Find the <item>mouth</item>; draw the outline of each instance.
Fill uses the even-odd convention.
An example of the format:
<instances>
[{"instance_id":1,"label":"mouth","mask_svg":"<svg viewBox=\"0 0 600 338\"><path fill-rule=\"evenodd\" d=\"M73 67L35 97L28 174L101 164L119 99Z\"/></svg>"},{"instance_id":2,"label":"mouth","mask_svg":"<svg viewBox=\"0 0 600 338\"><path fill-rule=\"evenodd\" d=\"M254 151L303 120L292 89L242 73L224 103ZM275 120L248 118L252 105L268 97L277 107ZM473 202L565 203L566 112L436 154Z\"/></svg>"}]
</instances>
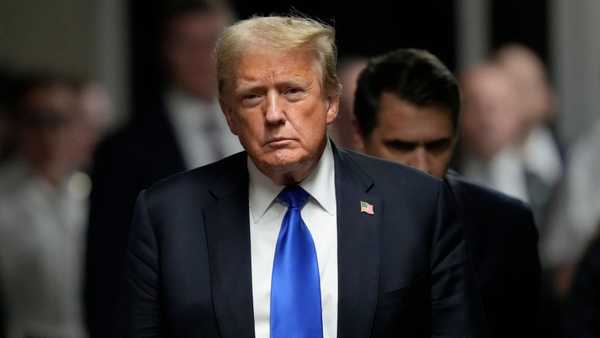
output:
<instances>
[{"instance_id":1,"label":"mouth","mask_svg":"<svg viewBox=\"0 0 600 338\"><path fill-rule=\"evenodd\" d=\"M276 137L278 138L273 138L269 140L265 143L265 146L269 146L268 147L277 149L286 147L296 140L290 138Z\"/></svg>"}]
</instances>

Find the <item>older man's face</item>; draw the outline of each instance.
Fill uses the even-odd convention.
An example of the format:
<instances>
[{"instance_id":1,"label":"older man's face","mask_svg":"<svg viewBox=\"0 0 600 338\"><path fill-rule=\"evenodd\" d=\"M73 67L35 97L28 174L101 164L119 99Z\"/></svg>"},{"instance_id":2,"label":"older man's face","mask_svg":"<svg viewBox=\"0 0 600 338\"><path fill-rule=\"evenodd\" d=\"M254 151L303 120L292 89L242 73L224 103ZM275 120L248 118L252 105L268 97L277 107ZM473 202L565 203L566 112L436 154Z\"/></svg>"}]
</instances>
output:
<instances>
[{"instance_id":1,"label":"older man's face","mask_svg":"<svg viewBox=\"0 0 600 338\"><path fill-rule=\"evenodd\" d=\"M318 160L326 143L326 126L333 122L337 114L339 99L336 94L328 96L322 85L322 74L313 53L301 50L296 50L289 52L276 52L257 48L243 54L234 70L233 79L226 87L220 102L227 118L231 131L239 137L240 141L259 169L276 181L273 176L291 174L296 180L305 178L294 173L308 172Z\"/></svg>"}]
</instances>

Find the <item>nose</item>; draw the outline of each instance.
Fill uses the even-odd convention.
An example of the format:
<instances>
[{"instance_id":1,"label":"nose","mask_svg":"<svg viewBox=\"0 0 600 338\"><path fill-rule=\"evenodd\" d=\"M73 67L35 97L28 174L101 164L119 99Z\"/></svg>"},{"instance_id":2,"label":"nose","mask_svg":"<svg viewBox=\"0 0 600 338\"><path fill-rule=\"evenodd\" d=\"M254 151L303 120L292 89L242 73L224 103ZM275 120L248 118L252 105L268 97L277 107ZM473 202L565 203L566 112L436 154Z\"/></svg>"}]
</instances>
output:
<instances>
[{"instance_id":1,"label":"nose","mask_svg":"<svg viewBox=\"0 0 600 338\"><path fill-rule=\"evenodd\" d=\"M424 146L420 145L421 146L416 147L408 164L416 169L427 173L431 173L428 162L427 157L427 152Z\"/></svg>"},{"instance_id":2,"label":"nose","mask_svg":"<svg viewBox=\"0 0 600 338\"><path fill-rule=\"evenodd\" d=\"M281 104L279 101L279 94L275 91L270 91L267 95L267 103L266 116L266 120L268 124L277 125L281 124L285 122L285 116L283 112Z\"/></svg>"}]
</instances>

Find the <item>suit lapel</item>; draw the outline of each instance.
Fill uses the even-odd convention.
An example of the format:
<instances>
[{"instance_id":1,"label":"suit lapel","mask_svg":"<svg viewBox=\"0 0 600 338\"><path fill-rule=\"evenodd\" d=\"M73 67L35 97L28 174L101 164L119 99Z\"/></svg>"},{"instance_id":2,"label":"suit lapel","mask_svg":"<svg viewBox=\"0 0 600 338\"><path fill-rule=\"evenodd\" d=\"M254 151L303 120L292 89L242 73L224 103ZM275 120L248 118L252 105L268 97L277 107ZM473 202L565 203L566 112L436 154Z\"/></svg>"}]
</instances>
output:
<instances>
[{"instance_id":1,"label":"suit lapel","mask_svg":"<svg viewBox=\"0 0 600 338\"><path fill-rule=\"evenodd\" d=\"M370 337L377 299L379 279L379 247L378 228L383 212L383 205L380 198L370 191L374 183L344 151L339 151L334 146L338 227L338 277L339 281L338 308L338 337L351 338ZM366 202L374 206L374 214L361 212L361 201Z\"/></svg>"},{"instance_id":2,"label":"suit lapel","mask_svg":"<svg viewBox=\"0 0 600 338\"><path fill-rule=\"evenodd\" d=\"M214 307L222 338L254 338L254 319L252 302L250 233L249 228L248 201L248 178L245 166L240 164L228 172L224 173L221 180L217 182L211 192L215 198L215 203L204 211L210 261L210 268Z\"/></svg>"}]
</instances>

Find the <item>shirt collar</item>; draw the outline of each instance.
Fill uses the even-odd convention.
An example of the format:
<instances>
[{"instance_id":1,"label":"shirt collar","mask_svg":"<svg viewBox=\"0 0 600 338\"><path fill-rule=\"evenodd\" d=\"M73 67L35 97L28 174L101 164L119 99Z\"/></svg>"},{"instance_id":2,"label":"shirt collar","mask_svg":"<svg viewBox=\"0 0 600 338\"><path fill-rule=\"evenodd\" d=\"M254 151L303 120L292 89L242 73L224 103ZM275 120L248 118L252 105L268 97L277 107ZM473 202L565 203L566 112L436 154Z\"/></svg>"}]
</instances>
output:
<instances>
[{"instance_id":1,"label":"shirt collar","mask_svg":"<svg viewBox=\"0 0 600 338\"><path fill-rule=\"evenodd\" d=\"M313 171L300 185L324 211L332 215L336 215L335 177L333 152L329 140L317 165ZM249 204L251 215L254 223L258 222L266 212L284 187L276 184L259 170L249 157L247 163L249 174Z\"/></svg>"}]
</instances>

